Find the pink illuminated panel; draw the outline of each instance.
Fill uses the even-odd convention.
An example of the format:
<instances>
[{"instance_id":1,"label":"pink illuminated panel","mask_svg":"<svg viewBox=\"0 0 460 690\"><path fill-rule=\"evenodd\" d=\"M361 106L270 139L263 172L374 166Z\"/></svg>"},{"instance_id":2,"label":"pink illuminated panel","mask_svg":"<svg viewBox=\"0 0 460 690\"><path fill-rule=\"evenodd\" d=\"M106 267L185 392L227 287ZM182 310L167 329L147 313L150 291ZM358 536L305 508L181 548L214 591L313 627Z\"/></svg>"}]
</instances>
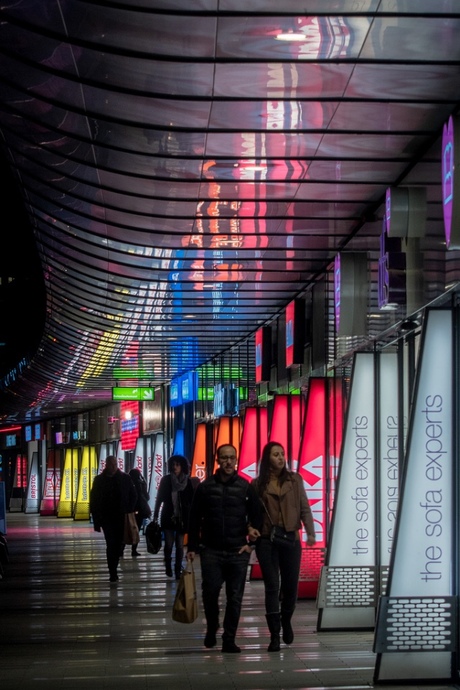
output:
<instances>
[{"instance_id":1,"label":"pink illuminated panel","mask_svg":"<svg viewBox=\"0 0 460 690\"><path fill-rule=\"evenodd\" d=\"M239 461L238 466L238 473L249 481L253 480L257 475L257 468L262 449L267 442L268 436L268 412L266 408L257 408L246 408L244 420Z\"/></svg>"}]
</instances>

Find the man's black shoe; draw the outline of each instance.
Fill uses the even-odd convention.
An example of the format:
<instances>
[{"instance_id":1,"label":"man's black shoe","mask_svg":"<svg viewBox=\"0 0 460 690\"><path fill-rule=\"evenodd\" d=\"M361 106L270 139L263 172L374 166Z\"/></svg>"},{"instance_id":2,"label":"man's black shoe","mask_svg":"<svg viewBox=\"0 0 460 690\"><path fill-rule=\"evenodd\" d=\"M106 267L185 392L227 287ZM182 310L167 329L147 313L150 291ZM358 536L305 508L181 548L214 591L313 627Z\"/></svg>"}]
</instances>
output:
<instances>
[{"instance_id":1,"label":"man's black shoe","mask_svg":"<svg viewBox=\"0 0 460 690\"><path fill-rule=\"evenodd\" d=\"M238 646L233 642L226 642L224 641L222 646L222 650L220 650L224 653L240 653L241 651L240 647Z\"/></svg>"},{"instance_id":2,"label":"man's black shoe","mask_svg":"<svg viewBox=\"0 0 460 690\"><path fill-rule=\"evenodd\" d=\"M215 646L217 641L216 638L216 634L211 632L207 632L204 639L204 646L207 648L211 648Z\"/></svg>"}]
</instances>

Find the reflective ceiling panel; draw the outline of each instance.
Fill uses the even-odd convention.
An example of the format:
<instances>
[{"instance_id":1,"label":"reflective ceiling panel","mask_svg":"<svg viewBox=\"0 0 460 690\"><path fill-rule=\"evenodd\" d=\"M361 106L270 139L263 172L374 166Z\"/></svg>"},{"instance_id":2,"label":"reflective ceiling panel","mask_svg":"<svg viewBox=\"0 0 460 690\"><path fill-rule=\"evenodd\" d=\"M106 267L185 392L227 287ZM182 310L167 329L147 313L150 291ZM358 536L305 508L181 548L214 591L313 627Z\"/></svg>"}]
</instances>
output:
<instances>
[{"instance_id":1,"label":"reflective ceiling panel","mask_svg":"<svg viewBox=\"0 0 460 690\"><path fill-rule=\"evenodd\" d=\"M442 126L460 103L460 9L453 0L309 0L301 14L297 0L137 0L132 2L59 0L5 0L0 11L0 136L2 152L19 188L38 252L46 295L46 323L38 348L26 352L19 365L0 372L0 421L63 414L110 400L115 370L134 357L145 366L148 384L158 385L251 339L256 329L276 318L295 295L307 293L330 272L336 252L346 249L368 251L374 278L385 188L402 182L427 188L428 208L426 255L431 286L441 287L440 256L444 256L439 164Z\"/></svg>"}]
</instances>

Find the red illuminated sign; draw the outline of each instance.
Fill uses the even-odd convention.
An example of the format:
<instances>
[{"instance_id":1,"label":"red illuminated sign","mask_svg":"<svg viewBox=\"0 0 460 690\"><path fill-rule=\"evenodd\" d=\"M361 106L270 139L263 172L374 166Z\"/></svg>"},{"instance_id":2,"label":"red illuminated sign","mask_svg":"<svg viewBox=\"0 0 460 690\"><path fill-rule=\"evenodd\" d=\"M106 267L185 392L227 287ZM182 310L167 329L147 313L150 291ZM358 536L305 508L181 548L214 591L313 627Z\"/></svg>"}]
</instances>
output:
<instances>
[{"instance_id":1,"label":"red illuminated sign","mask_svg":"<svg viewBox=\"0 0 460 690\"><path fill-rule=\"evenodd\" d=\"M269 436L269 440L280 443L285 449L286 458L290 466L295 470L298 457L299 447L301 434L302 412L302 399L300 395L286 395L283 394L275 396L273 413Z\"/></svg>"},{"instance_id":2,"label":"red illuminated sign","mask_svg":"<svg viewBox=\"0 0 460 690\"><path fill-rule=\"evenodd\" d=\"M295 364L302 364L304 359L305 329L305 302L301 299L297 299L290 302L286 308L286 366L290 367Z\"/></svg>"},{"instance_id":3,"label":"red illuminated sign","mask_svg":"<svg viewBox=\"0 0 460 690\"><path fill-rule=\"evenodd\" d=\"M310 378L302 437L299 455L298 472L302 477L313 515L316 537L316 547L303 551L301 572L306 573L299 585L299 596L310 597L316 596L318 582L323 562L323 555L326 542L327 527L334 496L338 459L340 455L342 436L342 422L343 408L340 379ZM302 540L307 538L302 534Z\"/></svg>"},{"instance_id":4,"label":"red illuminated sign","mask_svg":"<svg viewBox=\"0 0 460 690\"><path fill-rule=\"evenodd\" d=\"M123 401L120 403L121 423L121 446L124 451L135 449L137 439L139 435L139 402L133 401Z\"/></svg>"},{"instance_id":5,"label":"red illuminated sign","mask_svg":"<svg viewBox=\"0 0 460 690\"><path fill-rule=\"evenodd\" d=\"M256 383L270 380L271 359L271 331L270 327L262 327L255 333L255 379Z\"/></svg>"},{"instance_id":6,"label":"red illuminated sign","mask_svg":"<svg viewBox=\"0 0 460 690\"><path fill-rule=\"evenodd\" d=\"M253 480L257 475L257 468L262 449L267 442L268 438L268 413L267 408L254 407L252 408L246 408L241 443L240 453L238 465L238 473L249 481Z\"/></svg>"}]
</instances>

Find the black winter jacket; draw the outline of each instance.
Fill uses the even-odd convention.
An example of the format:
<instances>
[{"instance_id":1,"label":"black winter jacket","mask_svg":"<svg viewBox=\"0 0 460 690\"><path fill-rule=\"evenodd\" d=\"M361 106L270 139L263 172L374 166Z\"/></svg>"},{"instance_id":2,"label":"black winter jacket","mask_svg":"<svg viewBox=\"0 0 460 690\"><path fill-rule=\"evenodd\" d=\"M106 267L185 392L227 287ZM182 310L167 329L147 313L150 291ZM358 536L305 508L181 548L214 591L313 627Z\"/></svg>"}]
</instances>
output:
<instances>
[{"instance_id":1,"label":"black winter jacket","mask_svg":"<svg viewBox=\"0 0 460 690\"><path fill-rule=\"evenodd\" d=\"M219 470L212 476L205 480L196 488L190 513L188 547L188 551L197 551L200 545L219 550L230 550L239 549L247 543L248 524L258 528L261 520L260 502L253 488L248 481L236 473L227 481L223 483Z\"/></svg>"}]
</instances>

